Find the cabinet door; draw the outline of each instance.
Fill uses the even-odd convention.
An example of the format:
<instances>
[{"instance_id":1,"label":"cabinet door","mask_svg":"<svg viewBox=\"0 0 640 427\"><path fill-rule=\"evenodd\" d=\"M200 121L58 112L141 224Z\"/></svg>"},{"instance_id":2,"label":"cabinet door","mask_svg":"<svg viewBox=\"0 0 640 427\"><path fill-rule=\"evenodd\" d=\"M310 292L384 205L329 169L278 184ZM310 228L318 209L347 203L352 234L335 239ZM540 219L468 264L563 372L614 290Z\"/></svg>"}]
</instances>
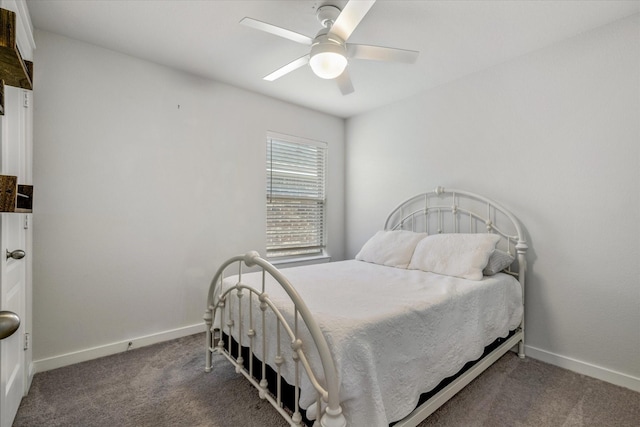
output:
<instances>
[{"instance_id":1,"label":"cabinet door","mask_svg":"<svg viewBox=\"0 0 640 427\"><path fill-rule=\"evenodd\" d=\"M0 219L0 309L16 313L23 320L26 315L26 262L25 258L17 259L6 256L7 251L24 250L26 242L26 234L23 224L25 214L2 213ZM24 327L22 320L19 329L12 335L0 341L0 427L11 427L25 390Z\"/></svg>"},{"instance_id":2,"label":"cabinet door","mask_svg":"<svg viewBox=\"0 0 640 427\"><path fill-rule=\"evenodd\" d=\"M18 183L23 184L32 185L31 178L32 173L31 168L32 158L31 111L30 105L31 97L31 92L23 89L9 86L5 86L5 116L3 117L2 132L1 167L1 171L3 175L13 175L18 177Z\"/></svg>"}]
</instances>

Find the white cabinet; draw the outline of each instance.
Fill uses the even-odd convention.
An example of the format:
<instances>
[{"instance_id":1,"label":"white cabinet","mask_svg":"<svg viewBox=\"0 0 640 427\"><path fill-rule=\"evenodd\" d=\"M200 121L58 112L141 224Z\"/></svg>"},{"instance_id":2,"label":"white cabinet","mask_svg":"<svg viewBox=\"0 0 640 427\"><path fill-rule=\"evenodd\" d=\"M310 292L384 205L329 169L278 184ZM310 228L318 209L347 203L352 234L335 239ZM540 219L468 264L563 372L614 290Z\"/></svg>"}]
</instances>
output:
<instances>
[{"instance_id":1,"label":"white cabinet","mask_svg":"<svg viewBox=\"0 0 640 427\"><path fill-rule=\"evenodd\" d=\"M0 341L0 427L11 427L22 398L27 392L34 373L31 354L32 310L32 213L0 213L0 310L16 313L21 321L18 330L12 335ZM32 176L33 141L32 137L33 109L32 91L10 86L4 86L4 115L0 117L0 175L18 176L18 184L33 185ZM26 60L31 60L35 48L31 24L25 0L0 0L0 8L16 12L16 44Z\"/></svg>"}]
</instances>

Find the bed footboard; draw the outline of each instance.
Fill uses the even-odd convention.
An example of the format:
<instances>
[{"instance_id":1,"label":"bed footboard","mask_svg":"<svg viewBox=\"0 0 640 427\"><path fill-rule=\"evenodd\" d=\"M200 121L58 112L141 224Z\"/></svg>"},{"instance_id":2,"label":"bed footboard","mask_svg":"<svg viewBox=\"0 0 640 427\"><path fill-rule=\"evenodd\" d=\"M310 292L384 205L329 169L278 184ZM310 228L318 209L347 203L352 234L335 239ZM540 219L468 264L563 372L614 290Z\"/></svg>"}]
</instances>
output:
<instances>
[{"instance_id":1,"label":"bed footboard","mask_svg":"<svg viewBox=\"0 0 640 427\"><path fill-rule=\"evenodd\" d=\"M299 393L301 378L303 372L317 393L316 406L316 424L325 427L343 427L347 425L339 401L339 385L337 372L325 338L306 305L297 292L282 273L253 250L243 255L232 257L221 265L211 282L204 319L206 324L206 373L212 370L212 354L216 352L223 355L235 366L236 372L243 374L258 391L260 398L268 400L292 426L301 426L302 418L299 406ZM291 340L291 359L295 367L294 386L296 391L295 404L292 415L282 407L281 383L283 379L280 368L286 356L280 347L280 338L283 333ZM287 319L271 300L265 290L267 275L276 280L288 295L294 308L293 321ZM266 352L268 336L276 336L277 353L270 364L276 368L276 395L269 393L266 372L268 360ZM243 266L260 268L262 272L262 288L257 289L242 282ZM322 385L310 366L308 355L316 350L322 365ZM237 266L238 281L234 286L222 287L227 267ZM267 311L276 317L276 331L267 333ZM303 323L312 338L312 342L304 341L299 331ZM245 368L241 350L243 346L249 349L248 368ZM220 339L222 331L230 338L227 347ZM253 367L254 354L262 361L261 366ZM259 303L259 313L254 312L253 302ZM231 340L232 333L238 342L234 349ZM253 353L256 348L262 348L262 354Z\"/></svg>"}]
</instances>

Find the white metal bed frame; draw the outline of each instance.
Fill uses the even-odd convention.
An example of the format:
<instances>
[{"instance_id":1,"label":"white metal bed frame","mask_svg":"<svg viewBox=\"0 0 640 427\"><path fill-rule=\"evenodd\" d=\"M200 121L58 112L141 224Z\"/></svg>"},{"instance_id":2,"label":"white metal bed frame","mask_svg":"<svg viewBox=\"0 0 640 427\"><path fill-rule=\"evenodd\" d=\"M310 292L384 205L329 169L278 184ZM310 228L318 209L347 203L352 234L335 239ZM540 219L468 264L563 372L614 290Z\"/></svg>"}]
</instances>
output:
<instances>
[{"instance_id":1,"label":"white metal bed frame","mask_svg":"<svg viewBox=\"0 0 640 427\"><path fill-rule=\"evenodd\" d=\"M233 257L224 262L217 271L210 286L204 318L206 325L206 372L212 371L212 354L216 352L223 355L235 366L236 372L243 374L258 391L260 398L267 399L292 427L303 425L298 401L301 376L303 370L317 392L317 416L314 426L331 427L343 427L347 424L340 405L338 375L327 343L311 312L284 274L254 251ZM386 230L406 229L431 233L494 233L501 237L497 247L512 254L516 259L506 272L516 277L521 285L524 305L526 260L525 255L528 248L520 223L508 210L490 199L467 191L438 187L433 191L417 195L401 203L388 216L384 226ZM509 338L417 408L405 418L396 423L397 427L416 426L512 348L518 345L518 355L524 359L524 313L521 324ZM289 336L291 344L291 358L295 365L295 407L287 411L282 404L282 379L280 368L285 356L280 346L281 330ZM293 324L289 324L265 292L265 281L268 275L272 276L288 294L294 309ZM277 317L277 353L271 364L266 359L266 340L265 319L267 310ZM256 289L242 282L243 266L260 268L262 272L262 288ZM324 379L322 385L308 363L309 351L317 351L321 361ZM228 267L237 263L238 283L223 291L222 284ZM266 378L267 364L276 371L276 395L269 392ZM300 320L304 323L314 342L302 342L299 332ZM244 338L248 340L249 359L247 369L240 348L248 346ZM238 305L227 306L228 297L232 291L236 293ZM243 324L243 299L249 301L244 308L248 310L249 325ZM257 339L261 339L263 354L255 355L254 348ZM261 313L253 313L253 297L259 301ZM234 332L238 338L235 353L231 337ZM227 348L220 338L223 331L228 337ZM261 360L261 366L254 367L253 356ZM213 321L220 318L220 329Z\"/></svg>"}]
</instances>

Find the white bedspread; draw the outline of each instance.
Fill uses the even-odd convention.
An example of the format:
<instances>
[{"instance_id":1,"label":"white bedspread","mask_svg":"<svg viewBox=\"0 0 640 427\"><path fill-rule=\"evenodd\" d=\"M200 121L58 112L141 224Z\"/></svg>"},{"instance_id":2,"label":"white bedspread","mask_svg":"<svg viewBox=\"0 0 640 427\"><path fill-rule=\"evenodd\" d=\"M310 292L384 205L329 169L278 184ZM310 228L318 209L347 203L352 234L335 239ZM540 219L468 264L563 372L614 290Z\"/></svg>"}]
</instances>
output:
<instances>
[{"instance_id":1,"label":"white bedspread","mask_svg":"<svg viewBox=\"0 0 640 427\"><path fill-rule=\"evenodd\" d=\"M519 325L523 311L520 285L513 277L501 273L478 282L414 270L407 270L352 260L311 266L289 268L282 271L304 299L322 330L332 351L341 382L340 400L349 426L385 426L406 416L415 408L420 394L431 390L443 379L455 374L466 363L480 357L485 347L499 337L504 337ZM315 392L307 380L301 384L301 406L308 409L308 416L315 417ZM267 292L276 305L285 304L290 300L272 278L267 284ZM244 273L242 282L260 289L262 273ZM282 367L285 379L293 385L293 363L288 356ZM323 378L319 357L312 351L308 358L322 383ZM271 339L267 349L267 359L272 361L275 354L276 339ZM289 339L282 337L283 354L291 355ZM258 310L254 309L255 328L259 331ZM237 277L226 278L225 284L236 285ZM248 327L244 325L243 344L248 345L246 334ZM262 356L258 339L255 350L257 356ZM291 319L292 308L281 308ZM246 322L248 309L243 308L243 316ZM231 335L238 334L236 327Z\"/></svg>"}]
</instances>

